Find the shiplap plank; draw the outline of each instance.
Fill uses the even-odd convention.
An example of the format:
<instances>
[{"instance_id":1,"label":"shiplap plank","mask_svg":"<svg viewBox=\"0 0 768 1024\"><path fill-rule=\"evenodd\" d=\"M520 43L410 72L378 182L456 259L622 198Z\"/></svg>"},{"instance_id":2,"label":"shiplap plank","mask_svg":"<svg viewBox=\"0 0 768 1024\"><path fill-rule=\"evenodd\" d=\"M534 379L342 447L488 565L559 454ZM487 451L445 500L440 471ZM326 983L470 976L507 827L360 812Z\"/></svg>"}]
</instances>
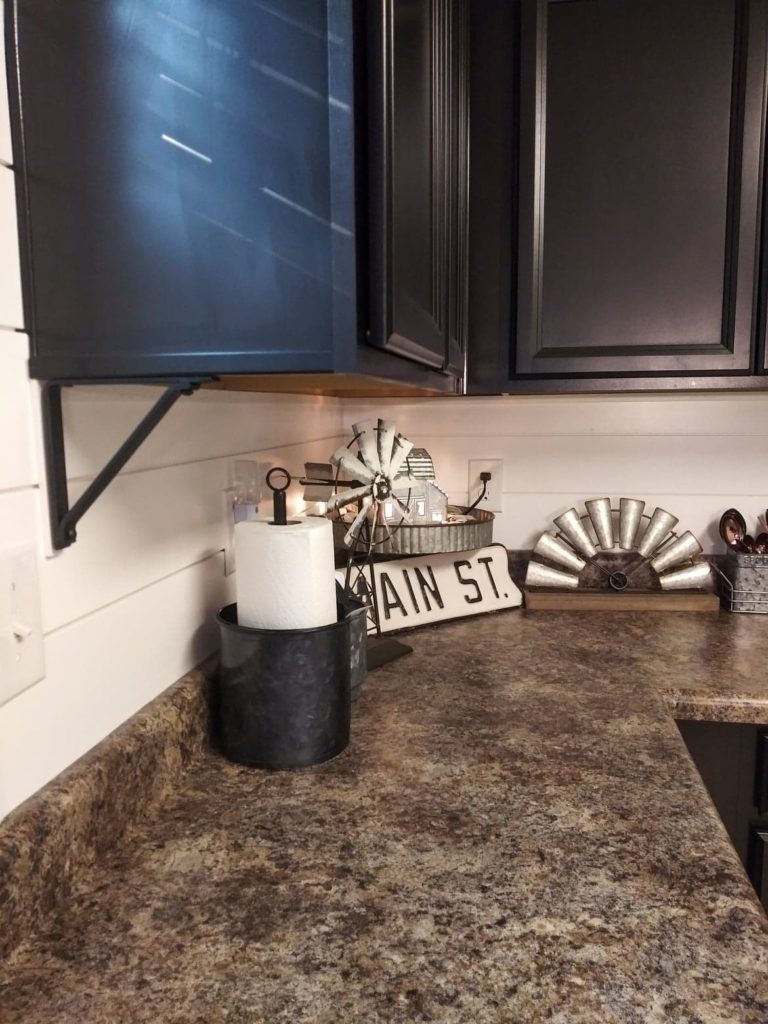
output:
<instances>
[{"instance_id":1,"label":"shiplap plank","mask_svg":"<svg viewBox=\"0 0 768 1024\"><path fill-rule=\"evenodd\" d=\"M26 334L0 329L0 439L0 491L38 484L38 474L34 453L32 422L32 409L27 372L28 340Z\"/></svg>"},{"instance_id":2,"label":"shiplap plank","mask_svg":"<svg viewBox=\"0 0 768 1024\"><path fill-rule=\"evenodd\" d=\"M54 557L45 559L40 570L44 630L48 633L192 563L224 549L229 540L225 491L230 485L233 459L221 458L119 475L81 520L76 543ZM294 476L302 475L304 460L326 458L334 448L322 440L305 445L273 450L266 453L249 453L254 459L273 465L285 465ZM85 486L84 482L70 483L70 501L75 501ZM297 504L302 490L297 482L289 493L290 508Z\"/></svg>"},{"instance_id":3,"label":"shiplap plank","mask_svg":"<svg viewBox=\"0 0 768 1024\"><path fill-rule=\"evenodd\" d=\"M271 395L201 391L192 396L181 398L125 467L128 472L168 465L270 449L324 437L335 437L339 432L339 404L338 399L312 396ZM150 387L92 386L67 389L63 395L63 403L68 459L68 475L73 479L94 476L159 396L159 389Z\"/></svg>"},{"instance_id":4,"label":"shiplap plank","mask_svg":"<svg viewBox=\"0 0 768 1024\"><path fill-rule=\"evenodd\" d=\"M394 419L398 427L419 445L423 436L489 439L511 436L671 435L742 436L768 434L768 394L721 394L712 395L690 394L661 395L581 396L522 396L518 397L421 399L417 401L379 400L375 402L344 401L342 409L343 429L348 430L352 422L383 416ZM486 452L479 450L473 457L485 457Z\"/></svg>"},{"instance_id":5,"label":"shiplap plank","mask_svg":"<svg viewBox=\"0 0 768 1024\"><path fill-rule=\"evenodd\" d=\"M117 477L80 522L76 544L43 563L41 579L44 632L58 628L223 548L225 462L213 461ZM70 502L74 502L85 487L70 484Z\"/></svg>"},{"instance_id":6,"label":"shiplap plank","mask_svg":"<svg viewBox=\"0 0 768 1024\"><path fill-rule=\"evenodd\" d=\"M24 326L21 286L19 245L16 212L15 177L13 170L0 165L0 327L20 329Z\"/></svg>"},{"instance_id":7,"label":"shiplap plank","mask_svg":"<svg viewBox=\"0 0 768 1024\"><path fill-rule=\"evenodd\" d=\"M759 480L768 480L768 444L757 440L741 443L728 436L643 436L619 435L585 438L581 436L489 437L480 448L474 439L465 437L437 438L425 430L410 437L430 451L435 464L438 482L447 490L466 492L469 460L479 458L504 459L504 491L543 492L577 492L586 497L652 492L725 495L753 490Z\"/></svg>"},{"instance_id":8,"label":"shiplap plank","mask_svg":"<svg viewBox=\"0 0 768 1024\"><path fill-rule=\"evenodd\" d=\"M9 105L6 84L6 71L4 41L4 0L0 0L0 163L11 164L13 160L10 125Z\"/></svg>"},{"instance_id":9,"label":"shiplap plank","mask_svg":"<svg viewBox=\"0 0 768 1024\"><path fill-rule=\"evenodd\" d=\"M221 554L189 567L46 637L46 679L0 708L0 817L41 787L216 648L217 639L215 615L218 608L231 599L231 580L224 577Z\"/></svg>"}]
</instances>

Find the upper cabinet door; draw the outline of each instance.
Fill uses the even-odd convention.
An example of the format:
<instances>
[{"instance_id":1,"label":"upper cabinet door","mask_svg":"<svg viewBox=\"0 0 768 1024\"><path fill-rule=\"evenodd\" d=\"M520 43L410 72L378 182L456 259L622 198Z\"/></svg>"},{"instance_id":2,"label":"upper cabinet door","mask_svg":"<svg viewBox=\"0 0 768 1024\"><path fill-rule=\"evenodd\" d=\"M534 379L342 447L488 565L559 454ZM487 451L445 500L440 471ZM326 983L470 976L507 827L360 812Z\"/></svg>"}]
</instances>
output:
<instances>
[{"instance_id":1,"label":"upper cabinet door","mask_svg":"<svg viewBox=\"0 0 768 1024\"><path fill-rule=\"evenodd\" d=\"M382 0L369 6L371 105L369 143L371 198L371 256L370 343L457 375L463 372L466 326L468 179L468 0Z\"/></svg>"},{"instance_id":2,"label":"upper cabinet door","mask_svg":"<svg viewBox=\"0 0 768 1024\"><path fill-rule=\"evenodd\" d=\"M19 61L23 166L34 375L44 377L330 370L338 344L357 345L351 0L257 3L222 0L36 0L14 4L18 44L8 54Z\"/></svg>"},{"instance_id":3,"label":"upper cabinet door","mask_svg":"<svg viewBox=\"0 0 768 1024\"><path fill-rule=\"evenodd\" d=\"M521 51L516 373L557 376L748 372L752 366L756 316L758 226L760 218L767 19L765 0L523 0L521 11Z\"/></svg>"}]
</instances>

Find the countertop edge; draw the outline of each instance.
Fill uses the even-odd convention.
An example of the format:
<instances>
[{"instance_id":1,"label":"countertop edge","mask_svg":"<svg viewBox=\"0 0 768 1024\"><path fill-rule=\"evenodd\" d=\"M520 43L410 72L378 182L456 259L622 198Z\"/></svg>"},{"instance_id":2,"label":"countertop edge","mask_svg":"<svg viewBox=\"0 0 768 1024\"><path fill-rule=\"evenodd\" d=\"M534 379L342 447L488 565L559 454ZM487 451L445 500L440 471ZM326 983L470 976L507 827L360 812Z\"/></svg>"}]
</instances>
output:
<instances>
[{"instance_id":1,"label":"countertop edge","mask_svg":"<svg viewBox=\"0 0 768 1024\"><path fill-rule=\"evenodd\" d=\"M138 821L143 820L161 806L188 766L206 747L209 735L209 686L217 661L211 658L178 680L0 822L0 957L6 957L27 937L57 918L78 886L98 864L103 854L118 845Z\"/></svg>"}]
</instances>

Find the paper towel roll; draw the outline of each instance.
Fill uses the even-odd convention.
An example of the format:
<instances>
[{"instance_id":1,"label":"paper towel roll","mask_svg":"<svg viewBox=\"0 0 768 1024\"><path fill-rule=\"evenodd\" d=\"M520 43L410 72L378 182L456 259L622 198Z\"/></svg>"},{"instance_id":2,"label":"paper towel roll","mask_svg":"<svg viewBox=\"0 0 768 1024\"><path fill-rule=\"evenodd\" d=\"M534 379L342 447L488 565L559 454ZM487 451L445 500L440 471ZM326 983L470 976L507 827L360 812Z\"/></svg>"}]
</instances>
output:
<instances>
[{"instance_id":1,"label":"paper towel roll","mask_svg":"<svg viewBox=\"0 0 768 1024\"><path fill-rule=\"evenodd\" d=\"M309 628L331 624L337 620L333 533L331 522L323 517L295 517L286 525L273 525L268 519L240 522L234 526L236 565L236 588L238 624L251 627L276 630Z\"/></svg>"}]
</instances>

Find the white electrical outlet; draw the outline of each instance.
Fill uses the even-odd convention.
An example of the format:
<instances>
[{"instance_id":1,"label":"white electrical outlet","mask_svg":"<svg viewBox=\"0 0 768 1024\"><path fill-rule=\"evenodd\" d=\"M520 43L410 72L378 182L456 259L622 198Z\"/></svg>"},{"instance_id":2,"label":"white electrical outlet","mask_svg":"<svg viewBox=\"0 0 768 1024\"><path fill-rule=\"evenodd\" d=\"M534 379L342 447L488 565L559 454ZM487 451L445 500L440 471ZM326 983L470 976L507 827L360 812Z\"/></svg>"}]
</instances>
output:
<instances>
[{"instance_id":1,"label":"white electrical outlet","mask_svg":"<svg viewBox=\"0 0 768 1024\"><path fill-rule=\"evenodd\" d=\"M487 484L486 492L478 506L490 512L503 512L503 460L469 460L469 471L468 484L469 504L473 503L482 491L483 483L480 476L481 472L487 471L491 473L491 479Z\"/></svg>"},{"instance_id":2,"label":"white electrical outlet","mask_svg":"<svg viewBox=\"0 0 768 1024\"><path fill-rule=\"evenodd\" d=\"M44 650L36 552L32 546L0 550L0 705L45 677Z\"/></svg>"}]
</instances>

